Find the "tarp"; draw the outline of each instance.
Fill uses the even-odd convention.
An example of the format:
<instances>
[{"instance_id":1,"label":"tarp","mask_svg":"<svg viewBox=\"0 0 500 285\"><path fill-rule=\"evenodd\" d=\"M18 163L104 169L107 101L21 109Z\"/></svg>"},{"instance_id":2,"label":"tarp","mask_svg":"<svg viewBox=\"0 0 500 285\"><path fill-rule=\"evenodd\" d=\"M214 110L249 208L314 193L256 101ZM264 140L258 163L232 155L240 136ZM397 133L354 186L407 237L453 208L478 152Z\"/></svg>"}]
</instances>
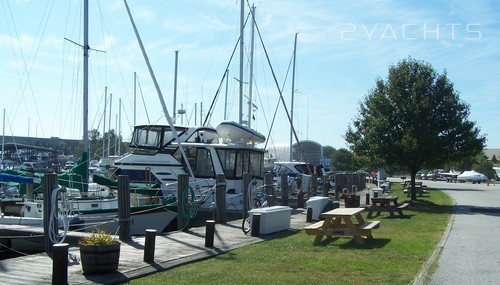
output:
<instances>
[{"instance_id":1,"label":"tarp","mask_svg":"<svg viewBox=\"0 0 500 285\"><path fill-rule=\"evenodd\" d=\"M471 171L465 171L456 178L459 180L478 180L485 181L488 179L486 175L480 173L473 170Z\"/></svg>"},{"instance_id":2,"label":"tarp","mask_svg":"<svg viewBox=\"0 0 500 285\"><path fill-rule=\"evenodd\" d=\"M0 182L15 182L20 183L33 184L34 182L34 181L33 177L20 176L3 173L1 173L0 176Z\"/></svg>"}]
</instances>

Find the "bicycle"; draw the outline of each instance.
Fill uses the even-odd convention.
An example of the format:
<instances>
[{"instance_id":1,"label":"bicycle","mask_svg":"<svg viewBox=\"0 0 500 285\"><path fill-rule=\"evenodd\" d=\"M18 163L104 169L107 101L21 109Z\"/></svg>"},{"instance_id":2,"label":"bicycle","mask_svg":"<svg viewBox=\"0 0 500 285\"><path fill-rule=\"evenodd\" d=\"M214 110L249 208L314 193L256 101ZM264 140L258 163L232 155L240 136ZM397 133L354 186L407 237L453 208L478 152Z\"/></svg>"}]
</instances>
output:
<instances>
[{"instance_id":1,"label":"bicycle","mask_svg":"<svg viewBox=\"0 0 500 285\"><path fill-rule=\"evenodd\" d=\"M253 199L253 209L261 208L269 206L266 195L264 192L260 191L259 192L255 192L255 196ZM247 213L242 221L242 230L244 234L248 234L250 232L251 228L251 217L250 213ZM252 182L252 187L254 188L256 183L257 182ZM256 189L260 189L264 187L265 186L260 186Z\"/></svg>"}]
</instances>

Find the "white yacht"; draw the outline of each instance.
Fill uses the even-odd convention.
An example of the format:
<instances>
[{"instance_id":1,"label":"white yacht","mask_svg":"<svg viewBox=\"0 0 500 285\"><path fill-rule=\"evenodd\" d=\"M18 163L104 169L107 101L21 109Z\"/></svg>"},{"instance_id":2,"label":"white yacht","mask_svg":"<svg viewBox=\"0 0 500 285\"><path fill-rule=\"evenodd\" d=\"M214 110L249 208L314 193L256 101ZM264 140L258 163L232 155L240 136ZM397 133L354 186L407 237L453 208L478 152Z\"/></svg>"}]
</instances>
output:
<instances>
[{"instance_id":1,"label":"white yacht","mask_svg":"<svg viewBox=\"0 0 500 285\"><path fill-rule=\"evenodd\" d=\"M265 137L259 133L243 125L230 121L224 121L216 128L201 126L197 127L175 126L175 131L168 125L140 125L135 127L130 145L131 153L113 163L115 175L128 175L131 183L148 185L160 184L164 196L177 195L177 182L179 174L188 174L190 178L189 183L195 193L204 203L202 207L210 207L211 203L215 201L214 189L216 175L223 174L226 180L226 200L227 210L241 211L242 206L243 174L250 173L258 183L262 183L263 179L264 149L254 146L265 141ZM184 159L179 146L183 148L186 157ZM175 140L174 132L176 131L179 141Z\"/></svg>"}]
</instances>

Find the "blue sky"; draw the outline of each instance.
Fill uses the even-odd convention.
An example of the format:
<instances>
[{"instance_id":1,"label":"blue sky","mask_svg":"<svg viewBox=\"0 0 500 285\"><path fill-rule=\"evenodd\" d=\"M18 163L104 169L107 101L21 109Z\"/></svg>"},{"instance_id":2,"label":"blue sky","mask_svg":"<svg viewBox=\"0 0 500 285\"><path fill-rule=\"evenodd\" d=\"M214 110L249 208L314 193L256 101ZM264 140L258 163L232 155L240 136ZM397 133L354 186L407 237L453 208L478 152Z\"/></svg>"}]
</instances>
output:
<instances>
[{"instance_id":1,"label":"blue sky","mask_svg":"<svg viewBox=\"0 0 500 285\"><path fill-rule=\"evenodd\" d=\"M252 127L271 139L269 145L290 143L290 127L282 105L278 107L275 122L269 134L269 127L279 100L278 85L282 88L287 107L291 109L292 72L289 68L294 48L294 37L298 32L294 101L294 124L300 140L312 140L338 148L346 146L343 136L349 123L357 113L360 100L373 88L377 77L386 78L388 67L407 57L428 62L439 72L446 71L463 101L470 103L470 117L487 137L487 147L500 148L498 93L500 89L500 6L497 1L407 1L271 0L255 2L256 20L276 78L275 82L258 36L255 36L254 73L252 102L259 108L253 114ZM80 48L64 38L83 43L81 1L52 0L48 1L3 0L0 9L0 89L2 96L0 107L6 110L6 135L72 138L79 139L82 135L82 53ZM169 111L173 115L174 51L179 51L178 70L177 109L185 108L186 115L176 118L177 123L200 124L200 112L205 116L217 90L239 35L240 4L237 0L173 1L147 0L128 0L129 4ZM90 51L89 128L103 130L104 90L111 94L111 128L120 129L123 137L128 140L134 120L134 71L138 79L136 92L137 124L167 123L122 1L90 1L90 47L107 52ZM225 81L210 122L215 127L227 115L227 119L237 121L238 108L239 48L229 67L228 96L225 104ZM245 28L244 89L248 97L250 29ZM109 126L109 104L105 123ZM247 116L246 98L243 116ZM121 109L121 123L116 123Z\"/></svg>"}]
</instances>

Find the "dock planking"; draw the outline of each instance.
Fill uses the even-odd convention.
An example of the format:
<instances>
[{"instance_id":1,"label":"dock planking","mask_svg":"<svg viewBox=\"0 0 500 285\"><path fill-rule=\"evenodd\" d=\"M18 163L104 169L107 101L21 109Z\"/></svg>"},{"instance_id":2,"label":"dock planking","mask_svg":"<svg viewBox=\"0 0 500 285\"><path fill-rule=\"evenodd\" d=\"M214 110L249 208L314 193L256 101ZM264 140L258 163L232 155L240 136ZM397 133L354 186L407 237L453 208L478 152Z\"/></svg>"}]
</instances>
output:
<instances>
[{"instance_id":1,"label":"dock planking","mask_svg":"<svg viewBox=\"0 0 500 285\"><path fill-rule=\"evenodd\" d=\"M94 275L82 275L79 249L75 247L69 247L68 270L68 284L118 284L150 274L162 271L185 264L204 259L244 246L281 236L292 234L296 230L302 229L306 224L306 215L304 210L298 209L292 212L290 230L257 237L243 234L241 227L241 220L230 221L225 224L216 224L213 249L205 247L205 227L191 228L187 231L180 231L157 235L155 242L155 258L152 264L143 261L145 237L135 237L130 241L121 243L120 260L118 271L112 274ZM9 284L52 284L52 258L45 253L14 258L0 261L0 283L5 282Z\"/></svg>"}]
</instances>

